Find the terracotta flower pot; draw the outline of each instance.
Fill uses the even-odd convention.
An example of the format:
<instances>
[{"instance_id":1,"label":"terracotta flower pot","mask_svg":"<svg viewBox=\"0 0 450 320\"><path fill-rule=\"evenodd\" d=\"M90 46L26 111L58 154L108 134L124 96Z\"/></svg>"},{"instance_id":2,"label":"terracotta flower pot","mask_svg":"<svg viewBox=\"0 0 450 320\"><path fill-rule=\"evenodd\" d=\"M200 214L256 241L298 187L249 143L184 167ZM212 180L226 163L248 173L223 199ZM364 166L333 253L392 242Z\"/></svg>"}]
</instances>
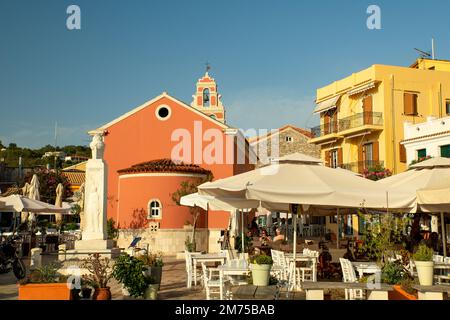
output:
<instances>
[{"instance_id":1,"label":"terracotta flower pot","mask_svg":"<svg viewBox=\"0 0 450 320\"><path fill-rule=\"evenodd\" d=\"M110 287L106 287L108 288L96 288L93 295L93 300L111 300L111 294Z\"/></svg>"},{"instance_id":2,"label":"terracotta flower pot","mask_svg":"<svg viewBox=\"0 0 450 320\"><path fill-rule=\"evenodd\" d=\"M393 291L389 291L388 294L389 301L390 300L418 300L416 299L418 298L402 289L401 285L394 285L393 287Z\"/></svg>"}]
</instances>

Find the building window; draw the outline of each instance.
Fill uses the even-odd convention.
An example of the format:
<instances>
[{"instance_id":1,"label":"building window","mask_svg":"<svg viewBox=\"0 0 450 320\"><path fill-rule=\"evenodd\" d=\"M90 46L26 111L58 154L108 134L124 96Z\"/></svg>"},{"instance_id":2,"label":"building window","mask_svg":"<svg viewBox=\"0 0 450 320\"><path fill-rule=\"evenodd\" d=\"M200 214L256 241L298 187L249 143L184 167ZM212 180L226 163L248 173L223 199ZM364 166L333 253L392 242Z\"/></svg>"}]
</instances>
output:
<instances>
[{"instance_id":1,"label":"building window","mask_svg":"<svg viewBox=\"0 0 450 320\"><path fill-rule=\"evenodd\" d=\"M406 93L405 91L404 96L404 114L407 115L416 115L418 114L418 110L417 105L418 95L414 93Z\"/></svg>"},{"instance_id":2,"label":"building window","mask_svg":"<svg viewBox=\"0 0 450 320\"><path fill-rule=\"evenodd\" d=\"M160 219L162 216L162 206L160 201L156 199L152 199L154 200L150 200L148 204L148 219Z\"/></svg>"},{"instance_id":3,"label":"building window","mask_svg":"<svg viewBox=\"0 0 450 320\"><path fill-rule=\"evenodd\" d=\"M427 156L425 147L424 149L421 149L417 150L417 158L418 160L422 158L425 158Z\"/></svg>"},{"instance_id":4,"label":"building window","mask_svg":"<svg viewBox=\"0 0 450 320\"><path fill-rule=\"evenodd\" d=\"M217 120L217 118L215 114L211 114L210 117L211 118L215 120Z\"/></svg>"},{"instance_id":5,"label":"building window","mask_svg":"<svg viewBox=\"0 0 450 320\"><path fill-rule=\"evenodd\" d=\"M336 215L334 216L329 216L329 223L332 224L336 224L337 222L337 218L338 216Z\"/></svg>"},{"instance_id":6,"label":"building window","mask_svg":"<svg viewBox=\"0 0 450 320\"><path fill-rule=\"evenodd\" d=\"M450 100L447 100L446 103L446 114L449 115L450 115Z\"/></svg>"},{"instance_id":7,"label":"building window","mask_svg":"<svg viewBox=\"0 0 450 320\"><path fill-rule=\"evenodd\" d=\"M292 142L293 141L293 137L289 136L286 136L285 139L286 142Z\"/></svg>"},{"instance_id":8,"label":"building window","mask_svg":"<svg viewBox=\"0 0 450 320\"><path fill-rule=\"evenodd\" d=\"M203 95L203 106L205 107L209 107L210 105L210 92L208 88L206 88L205 90L204 88Z\"/></svg>"},{"instance_id":9,"label":"building window","mask_svg":"<svg viewBox=\"0 0 450 320\"><path fill-rule=\"evenodd\" d=\"M335 150L330 151L330 167L333 168L337 168L338 166L338 151L337 149Z\"/></svg>"},{"instance_id":10,"label":"building window","mask_svg":"<svg viewBox=\"0 0 450 320\"><path fill-rule=\"evenodd\" d=\"M171 115L171 111L170 107L169 107L165 105L162 105L157 108L155 113L157 118L162 121L168 120L169 119Z\"/></svg>"},{"instance_id":11,"label":"building window","mask_svg":"<svg viewBox=\"0 0 450 320\"><path fill-rule=\"evenodd\" d=\"M448 145L444 145L440 147L441 154L441 158L442 157L450 158L450 144Z\"/></svg>"}]
</instances>

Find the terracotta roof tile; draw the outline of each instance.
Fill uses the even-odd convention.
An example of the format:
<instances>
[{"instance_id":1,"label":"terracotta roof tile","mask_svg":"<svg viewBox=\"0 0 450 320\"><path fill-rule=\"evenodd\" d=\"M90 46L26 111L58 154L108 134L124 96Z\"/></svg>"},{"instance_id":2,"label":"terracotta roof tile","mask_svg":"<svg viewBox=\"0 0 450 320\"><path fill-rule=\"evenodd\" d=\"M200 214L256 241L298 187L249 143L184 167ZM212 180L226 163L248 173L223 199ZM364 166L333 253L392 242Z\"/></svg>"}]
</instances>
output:
<instances>
[{"instance_id":1,"label":"terracotta roof tile","mask_svg":"<svg viewBox=\"0 0 450 320\"><path fill-rule=\"evenodd\" d=\"M175 162L170 159L159 159L136 164L128 168L122 169L117 171L119 174L130 173L160 172L175 172L192 173L203 174L207 175L211 173L209 170L204 169L197 165L191 164L186 164L182 162Z\"/></svg>"},{"instance_id":2,"label":"terracotta roof tile","mask_svg":"<svg viewBox=\"0 0 450 320\"><path fill-rule=\"evenodd\" d=\"M450 133L450 130L446 130L448 131L444 131L436 133L420 136L413 138L405 139L400 142L407 142L421 139L426 138L442 135L449 133Z\"/></svg>"},{"instance_id":3,"label":"terracotta roof tile","mask_svg":"<svg viewBox=\"0 0 450 320\"><path fill-rule=\"evenodd\" d=\"M85 181L85 172L81 171L61 171L61 174L67 177L68 181L69 181L70 185L77 185L81 186Z\"/></svg>"}]
</instances>

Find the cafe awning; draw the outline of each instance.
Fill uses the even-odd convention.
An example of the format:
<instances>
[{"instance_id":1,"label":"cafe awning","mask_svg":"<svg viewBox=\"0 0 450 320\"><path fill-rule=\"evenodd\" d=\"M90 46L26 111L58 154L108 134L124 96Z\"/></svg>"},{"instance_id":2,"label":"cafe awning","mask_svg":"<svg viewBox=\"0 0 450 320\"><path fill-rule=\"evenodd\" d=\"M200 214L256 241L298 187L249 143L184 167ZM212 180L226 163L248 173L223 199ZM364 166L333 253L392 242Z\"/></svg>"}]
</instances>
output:
<instances>
[{"instance_id":1,"label":"cafe awning","mask_svg":"<svg viewBox=\"0 0 450 320\"><path fill-rule=\"evenodd\" d=\"M313 113L319 113L324 112L331 109L336 108L337 101L338 101L341 96L342 95L338 95L334 97L323 101L317 104L317 105Z\"/></svg>"}]
</instances>

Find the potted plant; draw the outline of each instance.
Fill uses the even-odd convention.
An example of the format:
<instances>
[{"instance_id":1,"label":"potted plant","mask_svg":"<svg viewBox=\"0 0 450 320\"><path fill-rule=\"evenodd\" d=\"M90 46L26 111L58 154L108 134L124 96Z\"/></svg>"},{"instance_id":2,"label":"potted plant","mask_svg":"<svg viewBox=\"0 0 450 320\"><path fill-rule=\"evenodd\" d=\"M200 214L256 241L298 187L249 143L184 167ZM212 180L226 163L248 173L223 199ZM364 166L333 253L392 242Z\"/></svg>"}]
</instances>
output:
<instances>
[{"instance_id":1,"label":"potted plant","mask_svg":"<svg viewBox=\"0 0 450 320\"><path fill-rule=\"evenodd\" d=\"M94 288L93 300L111 300L111 294L110 287L107 285L112 277L112 270L111 263L110 259L106 257L102 258L98 252L94 254L89 254L87 259L86 259L81 263L81 267L86 269L91 273L87 275L83 275L83 279L88 283Z\"/></svg>"},{"instance_id":2,"label":"potted plant","mask_svg":"<svg viewBox=\"0 0 450 320\"><path fill-rule=\"evenodd\" d=\"M135 297L153 297L150 291L146 292L150 285L153 285L152 288L158 290L158 284L154 283L156 282L155 278L146 275L147 271L147 267L142 260L124 253L119 256L114 266L113 275L115 279L122 283L125 288L128 292L130 296Z\"/></svg>"},{"instance_id":3,"label":"potted plant","mask_svg":"<svg viewBox=\"0 0 450 320\"><path fill-rule=\"evenodd\" d=\"M84 279L81 279L81 298L84 299L90 299L91 297L92 291L92 287L89 283L89 282Z\"/></svg>"},{"instance_id":4,"label":"potted plant","mask_svg":"<svg viewBox=\"0 0 450 320\"><path fill-rule=\"evenodd\" d=\"M159 287L160 285L154 277L150 276L145 276L145 282L147 283L147 287L144 292L144 299L149 300L157 300Z\"/></svg>"},{"instance_id":5,"label":"potted plant","mask_svg":"<svg viewBox=\"0 0 450 320\"><path fill-rule=\"evenodd\" d=\"M252 278L254 286L267 286L269 283L270 275L270 271L274 262L270 256L264 254L260 254L251 258L250 263L251 263L250 267L252 274Z\"/></svg>"},{"instance_id":6,"label":"potted plant","mask_svg":"<svg viewBox=\"0 0 450 320\"><path fill-rule=\"evenodd\" d=\"M155 253L151 253L151 252L146 255L142 255L138 257L144 264L147 269L145 272L146 276L154 278L155 283L158 285L158 291L160 286L162 275L162 268L164 264L163 261L162 256L162 252Z\"/></svg>"},{"instance_id":7,"label":"potted plant","mask_svg":"<svg viewBox=\"0 0 450 320\"><path fill-rule=\"evenodd\" d=\"M424 244L420 244L417 250L413 255L413 260L416 266L417 271L420 284L424 286L429 286L433 285L434 266L433 255L434 254L433 250Z\"/></svg>"},{"instance_id":8,"label":"potted plant","mask_svg":"<svg viewBox=\"0 0 450 320\"><path fill-rule=\"evenodd\" d=\"M59 264L53 263L46 265L37 268L30 273L31 274L19 281L19 300L69 300L73 299L72 292L67 282L67 277L58 273Z\"/></svg>"}]
</instances>

